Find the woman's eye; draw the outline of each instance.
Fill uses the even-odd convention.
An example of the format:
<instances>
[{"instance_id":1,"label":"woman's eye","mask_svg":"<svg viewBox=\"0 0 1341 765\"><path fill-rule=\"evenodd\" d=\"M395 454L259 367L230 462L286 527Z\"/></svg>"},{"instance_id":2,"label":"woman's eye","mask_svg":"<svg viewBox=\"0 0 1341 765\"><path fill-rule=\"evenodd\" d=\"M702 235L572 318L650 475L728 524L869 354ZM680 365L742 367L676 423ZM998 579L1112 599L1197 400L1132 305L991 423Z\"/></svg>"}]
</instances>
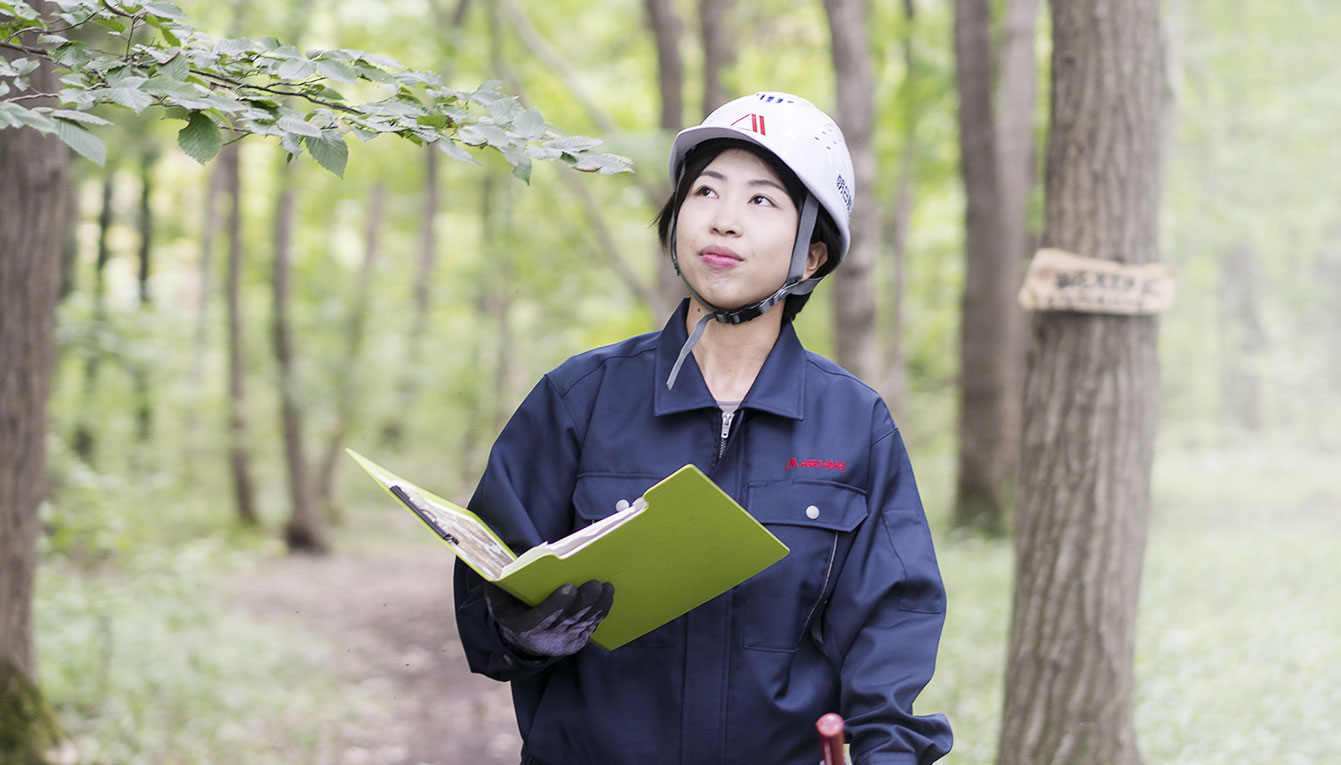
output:
<instances>
[{"instance_id":1,"label":"woman's eye","mask_svg":"<svg viewBox=\"0 0 1341 765\"><path fill-rule=\"evenodd\" d=\"M772 206L773 204L771 199L761 194L751 197L751 202L757 204Z\"/></svg>"},{"instance_id":2,"label":"woman's eye","mask_svg":"<svg viewBox=\"0 0 1341 765\"><path fill-rule=\"evenodd\" d=\"M705 186L699 186L693 192L693 196L702 196L706 197L713 196L715 193L712 188Z\"/></svg>"}]
</instances>

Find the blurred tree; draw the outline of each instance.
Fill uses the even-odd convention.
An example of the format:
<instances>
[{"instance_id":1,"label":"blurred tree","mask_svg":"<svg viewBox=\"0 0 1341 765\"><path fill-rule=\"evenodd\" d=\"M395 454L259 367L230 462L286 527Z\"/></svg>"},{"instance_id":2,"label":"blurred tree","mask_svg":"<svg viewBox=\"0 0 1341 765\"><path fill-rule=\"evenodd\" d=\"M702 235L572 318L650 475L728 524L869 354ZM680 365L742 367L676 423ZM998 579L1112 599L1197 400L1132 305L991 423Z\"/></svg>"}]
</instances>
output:
<instances>
[{"instance_id":1,"label":"blurred tree","mask_svg":"<svg viewBox=\"0 0 1341 765\"><path fill-rule=\"evenodd\" d=\"M684 127L684 63L680 48L683 25L676 13L672 0L645 0L649 25L653 33L657 57L658 89L660 97L659 126L669 137ZM653 305L657 316L664 316L669 312L667 306L675 306L687 292L674 269L664 266L656 270L656 293L660 299ZM659 207L672 191L668 185L658 192L652 191L653 205ZM671 178L668 183L674 184L676 179Z\"/></svg>"},{"instance_id":2,"label":"blurred tree","mask_svg":"<svg viewBox=\"0 0 1341 765\"><path fill-rule=\"evenodd\" d=\"M875 193L876 159L872 145L876 95L865 0L824 0L829 23L837 102L835 120L843 132L854 166L854 186L867 201L854 207L850 221L851 245L841 268L833 273L834 343L836 361L861 379L873 384L884 376L875 320L876 308L875 285L871 277L874 269L878 235L878 219Z\"/></svg>"},{"instance_id":3,"label":"blurred tree","mask_svg":"<svg viewBox=\"0 0 1341 765\"><path fill-rule=\"evenodd\" d=\"M304 438L304 419L295 371L295 344L291 327L292 260L295 196L296 192L290 165L286 157L280 169L279 194L275 214L273 246L274 253L272 295L272 342L277 364L281 425L290 502L289 517L284 528L284 538L289 551L320 554L328 550L327 535L307 461Z\"/></svg>"},{"instance_id":4,"label":"blurred tree","mask_svg":"<svg viewBox=\"0 0 1341 765\"><path fill-rule=\"evenodd\" d=\"M107 344L108 318L106 307L106 267L111 255L109 242L113 216L113 200L115 169L113 165L104 170L101 186L97 241L93 283L93 321L90 329L88 346L85 351L81 408L71 439L74 451L86 464L94 464L96 456L96 437L92 423L98 419L96 399L104 350Z\"/></svg>"},{"instance_id":5,"label":"blurred tree","mask_svg":"<svg viewBox=\"0 0 1341 765\"><path fill-rule=\"evenodd\" d=\"M1007 765L1058 761L1124 765L1141 761L1134 723L1134 656L1137 603L1148 522L1158 389L1157 318L1043 311L1034 317L1026 383L1020 502L1015 533L1015 583L998 762ZM1158 216L1160 199L1161 97L1160 0L1078 0L1051 4L1053 34L1051 116L1047 152L1044 244L1088 256L1142 264L1158 260Z\"/></svg>"},{"instance_id":6,"label":"blurred tree","mask_svg":"<svg viewBox=\"0 0 1341 765\"><path fill-rule=\"evenodd\" d=\"M987 0L955 0L955 49L959 107L960 166L965 192L965 279L961 310L957 480L953 519L955 526L1002 534L1013 496L1019 457L1023 316L1015 300L1026 255L1028 202L1034 164L1033 127L1037 77L1034 50L1038 0L1010 0L1007 4L999 51L992 45L992 4Z\"/></svg>"},{"instance_id":7,"label":"blurred tree","mask_svg":"<svg viewBox=\"0 0 1341 765\"><path fill-rule=\"evenodd\" d=\"M711 111L731 98L723 82L723 72L735 59L733 27L730 20L731 0L699 0L699 18L704 60L703 65L703 80L702 117L706 117Z\"/></svg>"},{"instance_id":8,"label":"blurred tree","mask_svg":"<svg viewBox=\"0 0 1341 765\"><path fill-rule=\"evenodd\" d=\"M0 130L0 261L0 443L0 762L28 765L44 762L44 750L55 741L55 726L35 684L36 659L32 628L32 595L37 564L38 508L46 489L46 407L55 355L55 314L70 198L67 183L68 152L57 138L28 130ZM42 64L29 75L34 86L47 92L59 84L51 66ZM6 64L18 58L10 49L0 49L0 63ZM26 42L36 34L25 34L20 40Z\"/></svg>"},{"instance_id":9,"label":"blurred tree","mask_svg":"<svg viewBox=\"0 0 1341 765\"><path fill-rule=\"evenodd\" d=\"M905 72L895 99L899 110L899 128L901 143L893 200L886 212L890 250L889 318L884 353L884 378L873 383L897 417L903 412L906 381L905 357L903 341L904 298L906 290L906 257L914 191L916 160L919 150L918 129L923 103L917 96L920 75L915 46L916 36L916 6L914 0L903 0L902 6L904 18L899 44Z\"/></svg>"},{"instance_id":10,"label":"blurred tree","mask_svg":"<svg viewBox=\"0 0 1341 765\"><path fill-rule=\"evenodd\" d=\"M246 526L259 525L259 517L255 507L255 490L250 468L251 454L247 416L246 369L243 350L244 318L242 311L241 277L243 265L243 202L241 176L240 144L231 143L220 152L220 165L224 172L223 190L229 204L226 225L229 242L224 293L227 319L228 396L227 421L228 462L235 509L239 521Z\"/></svg>"}]
</instances>

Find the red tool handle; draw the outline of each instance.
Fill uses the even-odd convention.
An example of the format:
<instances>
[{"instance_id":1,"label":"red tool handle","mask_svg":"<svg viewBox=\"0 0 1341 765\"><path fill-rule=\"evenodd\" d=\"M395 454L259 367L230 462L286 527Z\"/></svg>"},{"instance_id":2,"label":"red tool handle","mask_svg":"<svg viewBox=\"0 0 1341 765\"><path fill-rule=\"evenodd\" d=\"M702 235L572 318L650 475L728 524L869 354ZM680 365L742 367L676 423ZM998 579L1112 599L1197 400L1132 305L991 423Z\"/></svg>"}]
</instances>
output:
<instances>
[{"instance_id":1,"label":"red tool handle","mask_svg":"<svg viewBox=\"0 0 1341 765\"><path fill-rule=\"evenodd\" d=\"M846 760L843 749L844 743L844 722L842 717L835 713L827 713L819 718L816 725L820 737L823 754L823 765L844 765Z\"/></svg>"}]
</instances>

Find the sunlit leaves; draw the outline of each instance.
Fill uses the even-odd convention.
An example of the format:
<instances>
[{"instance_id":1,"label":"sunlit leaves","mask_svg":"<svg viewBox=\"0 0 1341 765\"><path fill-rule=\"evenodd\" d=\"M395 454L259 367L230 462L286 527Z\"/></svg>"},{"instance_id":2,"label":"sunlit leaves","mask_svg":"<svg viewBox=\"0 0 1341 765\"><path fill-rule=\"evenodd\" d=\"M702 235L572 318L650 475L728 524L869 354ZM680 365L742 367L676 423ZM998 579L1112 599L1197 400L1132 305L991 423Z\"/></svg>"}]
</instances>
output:
<instances>
[{"instance_id":1,"label":"sunlit leaves","mask_svg":"<svg viewBox=\"0 0 1341 765\"><path fill-rule=\"evenodd\" d=\"M404 68L396 58L350 49L300 51L273 37L212 39L187 25L179 7L166 2L106 4L96 0L61 0L56 17L65 25L97 24L109 30L115 49L102 50L58 34L25 0L0 0L0 38L14 40L23 55L0 68L5 90L29 90L27 77L43 58L60 67L62 90L50 94L65 108L63 118L52 119L49 107L29 107L26 101L9 101L0 112L0 128L26 126L59 136L82 155L99 162L103 153L99 140L81 126L101 118L73 117L101 104L123 107L139 113L155 105L188 121L177 137L184 152L203 163L219 152L222 131L275 137L292 157L307 151L325 169L341 176L347 163L348 148L342 136L351 132L364 141L389 132L418 144L433 144L453 160L475 161L461 144L498 151L514 168L514 174L527 181L533 160L559 160L581 170L610 173L627 171L627 159L593 151L599 140L557 136L538 112L524 107L492 81L471 92L447 88L437 74ZM358 103L344 97L344 89L367 101Z\"/></svg>"},{"instance_id":2,"label":"sunlit leaves","mask_svg":"<svg viewBox=\"0 0 1341 765\"><path fill-rule=\"evenodd\" d=\"M187 125L178 134L178 143L185 153L203 164L216 156L222 148L222 138L216 124L201 112L193 112Z\"/></svg>"}]
</instances>

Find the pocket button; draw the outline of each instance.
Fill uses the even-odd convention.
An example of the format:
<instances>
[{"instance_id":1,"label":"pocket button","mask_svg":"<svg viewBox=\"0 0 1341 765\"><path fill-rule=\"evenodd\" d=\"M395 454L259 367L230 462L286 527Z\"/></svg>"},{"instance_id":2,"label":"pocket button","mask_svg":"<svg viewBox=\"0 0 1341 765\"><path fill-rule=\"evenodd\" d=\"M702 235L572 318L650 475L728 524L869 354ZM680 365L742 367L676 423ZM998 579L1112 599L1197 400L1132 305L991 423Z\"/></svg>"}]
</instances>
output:
<instances>
[{"instance_id":1,"label":"pocket button","mask_svg":"<svg viewBox=\"0 0 1341 765\"><path fill-rule=\"evenodd\" d=\"M806 508L805 513L808 518L812 520L817 519L820 514L819 508L815 505L811 505Z\"/></svg>"}]
</instances>

